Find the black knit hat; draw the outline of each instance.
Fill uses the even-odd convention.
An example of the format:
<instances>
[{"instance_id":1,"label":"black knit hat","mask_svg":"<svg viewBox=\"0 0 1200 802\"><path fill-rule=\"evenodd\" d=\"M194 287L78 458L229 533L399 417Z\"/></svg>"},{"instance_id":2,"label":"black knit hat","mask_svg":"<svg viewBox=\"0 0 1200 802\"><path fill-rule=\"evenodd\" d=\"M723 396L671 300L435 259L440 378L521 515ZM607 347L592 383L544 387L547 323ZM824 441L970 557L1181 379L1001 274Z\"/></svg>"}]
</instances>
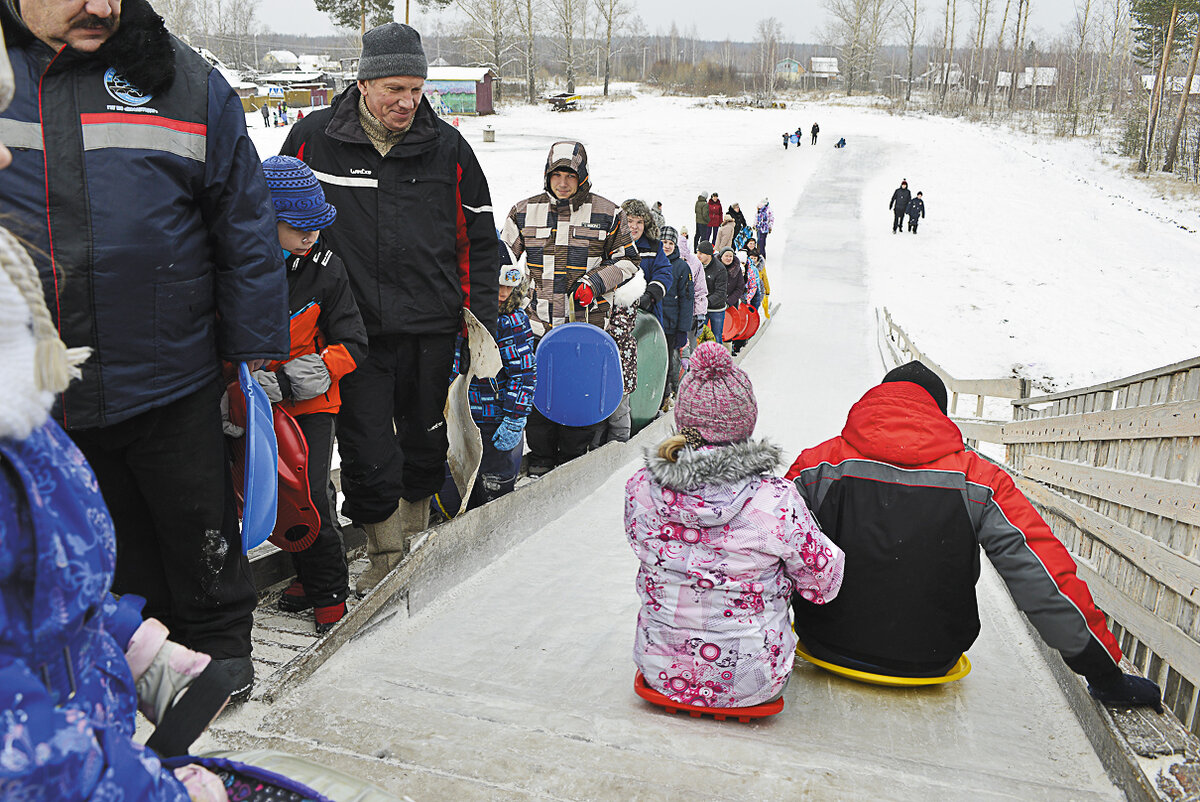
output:
<instances>
[{"instance_id":1,"label":"black knit hat","mask_svg":"<svg viewBox=\"0 0 1200 802\"><path fill-rule=\"evenodd\" d=\"M710 256L714 254L714 249L712 244L707 240L700 240L696 250L697 253L710 255Z\"/></svg>"},{"instance_id":2,"label":"black knit hat","mask_svg":"<svg viewBox=\"0 0 1200 802\"><path fill-rule=\"evenodd\" d=\"M883 379L881 383L898 382L907 382L915 384L926 390L936 403L943 414L947 414L947 390L941 378L919 360L913 360L888 372Z\"/></svg>"},{"instance_id":3,"label":"black knit hat","mask_svg":"<svg viewBox=\"0 0 1200 802\"><path fill-rule=\"evenodd\" d=\"M397 22L391 22L375 27L362 36L362 48L357 79L364 80L397 76L409 76L426 78L428 74L428 65L419 34L413 27Z\"/></svg>"}]
</instances>

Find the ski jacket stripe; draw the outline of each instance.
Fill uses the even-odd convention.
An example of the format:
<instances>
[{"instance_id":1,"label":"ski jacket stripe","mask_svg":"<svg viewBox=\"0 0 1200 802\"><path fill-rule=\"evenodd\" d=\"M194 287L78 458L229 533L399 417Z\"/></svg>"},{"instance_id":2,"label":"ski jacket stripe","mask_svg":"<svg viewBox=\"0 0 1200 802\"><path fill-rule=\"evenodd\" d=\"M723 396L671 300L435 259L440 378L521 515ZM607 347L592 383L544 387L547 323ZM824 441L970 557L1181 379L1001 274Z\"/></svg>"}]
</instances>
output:
<instances>
[{"instance_id":1,"label":"ski jacket stripe","mask_svg":"<svg viewBox=\"0 0 1200 802\"><path fill-rule=\"evenodd\" d=\"M181 121L130 114L85 114L80 115L83 128L83 146L85 151L113 148L123 148L161 151L204 163L206 156L206 124Z\"/></svg>"},{"instance_id":2,"label":"ski jacket stripe","mask_svg":"<svg viewBox=\"0 0 1200 802\"><path fill-rule=\"evenodd\" d=\"M312 173L323 183L347 187L356 187L377 189L379 185L378 179L344 176L338 176L319 171L314 169Z\"/></svg>"},{"instance_id":3,"label":"ski jacket stripe","mask_svg":"<svg viewBox=\"0 0 1200 802\"><path fill-rule=\"evenodd\" d=\"M7 147L12 148L42 151L43 147L41 124L33 122L22 122L4 118L0 118L0 139Z\"/></svg>"}]
</instances>

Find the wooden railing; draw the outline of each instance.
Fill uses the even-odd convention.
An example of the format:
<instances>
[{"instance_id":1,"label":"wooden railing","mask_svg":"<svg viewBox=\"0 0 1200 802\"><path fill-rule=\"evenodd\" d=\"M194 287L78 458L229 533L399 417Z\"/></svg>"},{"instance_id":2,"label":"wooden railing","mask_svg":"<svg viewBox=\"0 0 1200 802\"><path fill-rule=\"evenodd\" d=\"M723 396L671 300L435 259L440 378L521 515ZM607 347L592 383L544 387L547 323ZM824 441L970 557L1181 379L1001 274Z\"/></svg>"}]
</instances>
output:
<instances>
[{"instance_id":1,"label":"wooden railing","mask_svg":"<svg viewBox=\"0 0 1200 802\"><path fill-rule=\"evenodd\" d=\"M1016 399L1028 397L1030 389L1029 380L1015 377L984 379L960 379L951 375L921 350L901 327L893 321L888 309L877 310L877 328L880 350L885 362L896 365L917 359L934 371L944 382L950 395L948 408L950 416L960 428L966 441L973 446L979 442L1000 443L1000 427L1007 421L983 419L986 398ZM970 395L976 398L975 414L973 418L959 416L957 412L960 395Z\"/></svg>"},{"instance_id":2,"label":"wooden railing","mask_svg":"<svg viewBox=\"0 0 1200 802\"><path fill-rule=\"evenodd\" d=\"M1091 387L1028 398L1027 386L1015 387L1002 380L956 381L921 352L884 309L879 320L880 349L893 365L917 357L941 376L951 392L981 395L975 411L980 418L983 396L1012 397L1011 421L972 420L953 417L970 446L979 441L1004 445L1003 465L1073 556L1100 609L1104 610L1128 660L1163 688L1164 702L1192 733L1200 734L1200 399L1200 357Z\"/></svg>"},{"instance_id":3,"label":"wooden railing","mask_svg":"<svg viewBox=\"0 0 1200 802\"><path fill-rule=\"evenodd\" d=\"M1074 557L1099 606L1106 612L1127 656L1140 670L1163 687L1164 701L1193 733L1200 733L1197 689L1200 685L1200 362L1199 358L1090 387L1014 401L1014 420L1000 429L1008 468Z\"/></svg>"}]
</instances>

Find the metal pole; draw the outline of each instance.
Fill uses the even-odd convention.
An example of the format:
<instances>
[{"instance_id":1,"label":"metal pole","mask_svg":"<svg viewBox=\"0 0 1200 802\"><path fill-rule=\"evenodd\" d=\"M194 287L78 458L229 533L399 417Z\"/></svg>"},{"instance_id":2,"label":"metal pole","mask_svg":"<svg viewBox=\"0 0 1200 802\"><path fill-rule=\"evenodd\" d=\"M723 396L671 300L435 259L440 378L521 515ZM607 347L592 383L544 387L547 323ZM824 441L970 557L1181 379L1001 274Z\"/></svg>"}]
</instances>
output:
<instances>
[{"instance_id":1,"label":"metal pole","mask_svg":"<svg viewBox=\"0 0 1200 802\"><path fill-rule=\"evenodd\" d=\"M411 0L405 0L405 24L409 24L409 18L410 4Z\"/></svg>"}]
</instances>

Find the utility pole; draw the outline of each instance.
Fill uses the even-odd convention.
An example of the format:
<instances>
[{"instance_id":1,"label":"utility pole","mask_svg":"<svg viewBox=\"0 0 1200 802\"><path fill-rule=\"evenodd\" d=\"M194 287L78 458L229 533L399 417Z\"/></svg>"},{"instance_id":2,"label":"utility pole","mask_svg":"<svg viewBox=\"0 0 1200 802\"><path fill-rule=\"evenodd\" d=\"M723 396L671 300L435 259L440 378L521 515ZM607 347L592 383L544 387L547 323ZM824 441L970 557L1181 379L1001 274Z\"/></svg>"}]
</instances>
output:
<instances>
[{"instance_id":1,"label":"utility pole","mask_svg":"<svg viewBox=\"0 0 1200 802\"><path fill-rule=\"evenodd\" d=\"M409 24L410 4L411 0L405 0L405 24Z\"/></svg>"}]
</instances>

